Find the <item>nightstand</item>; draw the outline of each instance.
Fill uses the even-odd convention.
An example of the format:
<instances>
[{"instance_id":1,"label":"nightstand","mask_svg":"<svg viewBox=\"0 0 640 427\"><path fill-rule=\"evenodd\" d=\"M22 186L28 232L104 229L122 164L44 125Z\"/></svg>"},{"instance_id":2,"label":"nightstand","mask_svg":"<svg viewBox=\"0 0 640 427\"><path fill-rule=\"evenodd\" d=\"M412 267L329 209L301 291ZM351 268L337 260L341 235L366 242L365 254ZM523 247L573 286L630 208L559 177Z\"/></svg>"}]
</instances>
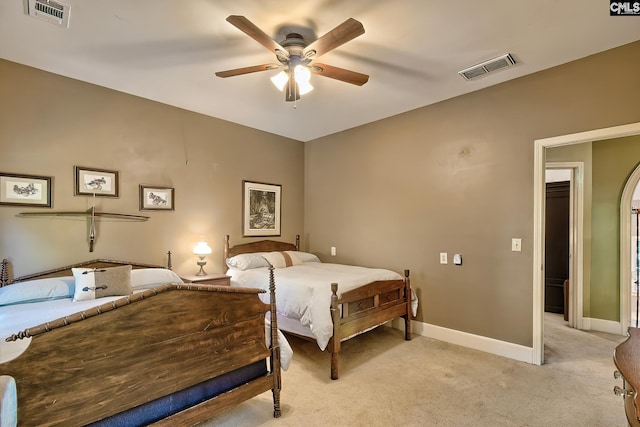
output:
<instances>
[{"instance_id":1,"label":"nightstand","mask_svg":"<svg viewBox=\"0 0 640 427\"><path fill-rule=\"evenodd\" d=\"M230 276L222 274L217 273L213 273L202 276L197 275L193 275L181 276L184 282L188 282L202 284L222 286L230 286Z\"/></svg>"}]
</instances>

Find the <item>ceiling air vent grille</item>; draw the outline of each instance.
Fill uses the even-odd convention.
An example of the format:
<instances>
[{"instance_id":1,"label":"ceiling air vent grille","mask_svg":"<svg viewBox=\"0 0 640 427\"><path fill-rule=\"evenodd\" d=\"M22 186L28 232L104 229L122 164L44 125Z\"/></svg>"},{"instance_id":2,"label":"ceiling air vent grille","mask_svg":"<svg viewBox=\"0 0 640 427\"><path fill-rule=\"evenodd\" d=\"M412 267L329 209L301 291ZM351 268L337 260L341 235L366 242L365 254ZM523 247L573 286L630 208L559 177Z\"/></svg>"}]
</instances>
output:
<instances>
[{"instance_id":1,"label":"ceiling air vent grille","mask_svg":"<svg viewBox=\"0 0 640 427\"><path fill-rule=\"evenodd\" d=\"M70 6L56 1L46 0L28 0L28 14L33 17L57 25L61 27L68 28L69 24Z\"/></svg>"},{"instance_id":2,"label":"ceiling air vent grille","mask_svg":"<svg viewBox=\"0 0 640 427\"><path fill-rule=\"evenodd\" d=\"M492 72L515 65L516 61L511 54L506 54L481 63L458 72L461 76L467 80L471 80Z\"/></svg>"}]
</instances>

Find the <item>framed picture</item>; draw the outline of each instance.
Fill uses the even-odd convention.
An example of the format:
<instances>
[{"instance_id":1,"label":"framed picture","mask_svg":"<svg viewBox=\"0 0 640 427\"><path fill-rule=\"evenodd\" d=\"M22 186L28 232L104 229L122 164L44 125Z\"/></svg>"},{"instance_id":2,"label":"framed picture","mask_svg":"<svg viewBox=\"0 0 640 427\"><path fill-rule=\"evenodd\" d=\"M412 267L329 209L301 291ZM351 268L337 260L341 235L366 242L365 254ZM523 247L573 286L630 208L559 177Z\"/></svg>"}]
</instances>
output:
<instances>
[{"instance_id":1,"label":"framed picture","mask_svg":"<svg viewBox=\"0 0 640 427\"><path fill-rule=\"evenodd\" d=\"M281 236L281 185L270 184L246 181L243 181L243 236Z\"/></svg>"},{"instance_id":2,"label":"framed picture","mask_svg":"<svg viewBox=\"0 0 640 427\"><path fill-rule=\"evenodd\" d=\"M168 187L152 186L140 185L140 211L149 210L159 210L174 211L174 188Z\"/></svg>"},{"instance_id":3,"label":"framed picture","mask_svg":"<svg viewBox=\"0 0 640 427\"><path fill-rule=\"evenodd\" d=\"M23 175L4 173L0 172L0 205L26 206L33 207L52 207L52 190L51 188L52 178L44 176Z\"/></svg>"},{"instance_id":4,"label":"framed picture","mask_svg":"<svg viewBox=\"0 0 640 427\"><path fill-rule=\"evenodd\" d=\"M97 169L75 166L75 195L85 195L107 197L119 197L119 188L118 171L114 171Z\"/></svg>"}]
</instances>

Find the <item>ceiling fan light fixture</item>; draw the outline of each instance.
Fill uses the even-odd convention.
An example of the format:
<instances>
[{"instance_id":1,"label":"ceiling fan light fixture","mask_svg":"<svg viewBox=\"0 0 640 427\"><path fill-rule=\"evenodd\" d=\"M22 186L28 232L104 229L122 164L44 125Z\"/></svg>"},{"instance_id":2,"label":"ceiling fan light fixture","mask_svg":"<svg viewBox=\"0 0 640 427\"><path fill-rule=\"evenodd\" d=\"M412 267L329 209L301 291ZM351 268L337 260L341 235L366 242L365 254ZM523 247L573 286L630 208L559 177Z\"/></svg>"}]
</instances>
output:
<instances>
[{"instance_id":1,"label":"ceiling fan light fixture","mask_svg":"<svg viewBox=\"0 0 640 427\"><path fill-rule=\"evenodd\" d=\"M277 90L283 91L286 85L288 80L288 76L286 72L284 71L280 71L279 73L272 77L271 78L272 83L279 89Z\"/></svg>"},{"instance_id":2,"label":"ceiling fan light fixture","mask_svg":"<svg viewBox=\"0 0 640 427\"><path fill-rule=\"evenodd\" d=\"M294 90L299 95L304 95L313 90L313 86L310 83L311 72L305 67L301 65L297 65L294 69L293 74L294 80L297 84ZM289 75L286 71L282 71L271 78L272 83L282 92L287 86L289 79Z\"/></svg>"},{"instance_id":3,"label":"ceiling fan light fixture","mask_svg":"<svg viewBox=\"0 0 640 427\"><path fill-rule=\"evenodd\" d=\"M300 93L300 95L304 95L308 93L313 90L313 86L310 83L311 72L308 68L301 65L297 65L294 69L294 77L296 82L297 82Z\"/></svg>"}]
</instances>

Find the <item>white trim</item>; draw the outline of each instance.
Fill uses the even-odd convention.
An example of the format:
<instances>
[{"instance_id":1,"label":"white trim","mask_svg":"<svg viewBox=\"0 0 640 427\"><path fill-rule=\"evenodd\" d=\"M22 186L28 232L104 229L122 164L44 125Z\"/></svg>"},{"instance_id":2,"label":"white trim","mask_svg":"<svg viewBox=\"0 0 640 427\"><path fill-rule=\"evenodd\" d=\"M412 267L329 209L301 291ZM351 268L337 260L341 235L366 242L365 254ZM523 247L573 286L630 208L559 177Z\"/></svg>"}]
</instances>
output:
<instances>
[{"instance_id":1,"label":"white trim","mask_svg":"<svg viewBox=\"0 0 640 427\"><path fill-rule=\"evenodd\" d=\"M589 326L588 330L593 331L603 332L618 335L620 335L621 323L619 322L607 320L595 318L585 318L584 320Z\"/></svg>"},{"instance_id":2,"label":"white trim","mask_svg":"<svg viewBox=\"0 0 640 427\"><path fill-rule=\"evenodd\" d=\"M429 338L477 350L496 355L532 364L533 348L495 339L446 328L430 324L412 320L411 328L413 333ZM393 321L391 325L397 329L404 330L404 321Z\"/></svg>"},{"instance_id":3,"label":"white trim","mask_svg":"<svg viewBox=\"0 0 640 427\"><path fill-rule=\"evenodd\" d=\"M631 245L631 222L630 217L634 192L637 185L640 180L640 165L633 172L626 182L621 198L620 207L620 306L621 310L620 317L620 334L625 335L627 330L630 325L631 313L631 284L632 280L631 273L632 258Z\"/></svg>"},{"instance_id":4,"label":"white trim","mask_svg":"<svg viewBox=\"0 0 640 427\"><path fill-rule=\"evenodd\" d=\"M543 319L544 301L544 268L543 263L545 258L544 243L544 228L545 194L546 190L545 183L545 146L535 140L534 149L534 219L533 242L533 311L532 364L541 365L544 363L544 323Z\"/></svg>"},{"instance_id":5,"label":"white trim","mask_svg":"<svg viewBox=\"0 0 640 427\"><path fill-rule=\"evenodd\" d=\"M534 349L529 347L469 333L412 320L411 326L413 334L457 345L527 363L534 364ZM620 322L584 317L583 322L586 330L590 330L618 335L620 330ZM404 331L404 322L399 319L384 324L387 326Z\"/></svg>"},{"instance_id":6,"label":"white trim","mask_svg":"<svg viewBox=\"0 0 640 427\"><path fill-rule=\"evenodd\" d=\"M625 125L572 134L536 140L534 142L534 227L533 234L534 238L533 271L533 364L542 364L544 360L543 312L544 308L543 294L544 282L543 267L544 255L544 177L545 161L545 148L629 136L640 134L640 122Z\"/></svg>"}]
</instances>

